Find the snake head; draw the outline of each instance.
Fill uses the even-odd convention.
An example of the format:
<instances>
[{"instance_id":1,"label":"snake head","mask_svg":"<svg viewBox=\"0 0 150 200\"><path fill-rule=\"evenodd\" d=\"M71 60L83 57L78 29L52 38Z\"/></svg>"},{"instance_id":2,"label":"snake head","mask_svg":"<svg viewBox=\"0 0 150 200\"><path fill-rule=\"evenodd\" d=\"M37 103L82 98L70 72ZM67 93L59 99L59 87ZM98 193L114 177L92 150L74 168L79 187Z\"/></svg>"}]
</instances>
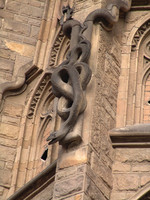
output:
<instances>
[{"instance_id":1,"label":"snake head","mask_svg":"<svg viewBox=\"0 0 150 200\"><path fill-rule=\"evenodd\" d=\"M56 142L61 140L63 138L59 136L58 135L57 133L59 132L53 132L53 134L52 132L46 140L49 141L48 145L50 145L56 143Z\"/></svg>"}]
</instances>

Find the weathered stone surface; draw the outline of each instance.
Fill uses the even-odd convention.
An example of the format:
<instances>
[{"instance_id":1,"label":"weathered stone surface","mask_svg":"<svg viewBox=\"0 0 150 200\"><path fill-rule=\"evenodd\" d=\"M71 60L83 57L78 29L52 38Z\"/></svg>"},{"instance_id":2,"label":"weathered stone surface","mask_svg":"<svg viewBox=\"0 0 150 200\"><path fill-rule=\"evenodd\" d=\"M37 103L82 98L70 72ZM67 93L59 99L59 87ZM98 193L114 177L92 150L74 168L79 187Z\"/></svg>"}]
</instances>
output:
<instances>
[{"instance_id":1,"label":"weathered stone surface","mask_svg":"<svg viewBox=\"0 0 150 200\"><path fill-rule=\"evenodd\" d=\"M106 199L99 189L98 189L91 179L87 176L86 179L86 192L89 196L90 198L96 200L101 200L99 199L103 200L107 200Z\"/></svg>"},{"instance_id":2,"label":"weathered stone surface","mask_svg":"<svg viewBox=\"0 0 150 200\"><path fill-rule=\"evenodd\" d=\"M141 186L143 186L150 182L150 173L146 173L146 174L141 176Z\"/></svg>"},{"instance_id":3,"label":"weathered stone surface","mask_svg":"<svg viewBox=\"0 0 150 200\"><path fill-rule=\"evenodd\" d=\"M80 165L78 164L86 163L87 161L87 147L83 147L83 148L78 149L74 151L66 152L65 151L59 161L59 165L58 165L60 169L68 167L75 165Z\"/></svg>"},{"instance_id":4,"label":"weathered stone surface","mask_svg":"<svg viewBox=\"0 0 150 200\"><path fill-rule=\"evenodd\" d=\"M1 70L5 70L7 72L12 73L14 65L14 62L10 60L6 59L0 58L0 64L1 62L0 68Z\"/></svg>"},{"instance_id":5,"label":"weathered stone surface","mask_svg":"<svg viewBox=\"0 0 150 200\"><path fill-rule=\"evenodd\" d=\"M4 123L1 123L0 128L0 134L9 138L16 139L18 138L18 135L19 127L12 125Z\"/></svg>"},{"instance_id":6,"label":"weathered stone surface","mask_svg":"<svg viewBox=\"0 0 150 200\"><path fill-rule=\"evenodd\" d=\"M14 161L15 156L16 154L16 150L12 148L5 146L0 145L0 152L1 152L0 156L0 160L5 161Z\"/></svg>"},{"instance_id":7,"label":"weathered stone surface","mask_svg":"<svg viewBox=\"0 0 150 200\"><path fill-rule=\"evenodd\" d=\"M74 177L76 178L71 178L67 180L58 182L56 183L55 188L54 194L56 199L60 197L62 197L66 195L73 194L82 190L83 188L83 184L84 176L82 175L78 176Z\"/></svg>"},{"instance_id":8,"label":"weathered stone surface","mask_svg":"<svg viewBox=\"0 0 150 200\"><path fill-rule=\"evenodd\" d=\"M114 186L116 189L121 191L122 190L137 190L139 186L139 180L140 178L138 174L126 174L120 173L122 174L115 174L114 179Z\"/></svg>"},{"instance_id":9,"label":"weathered stone surface","mask_svg":"<svg viewBox=\"0 0 150 200\"><path fill-rule=\"evenodd\" d=\"M17 127L20 123L20 118L16 118L8 116L4 116L6 115L2 116L2 122L6 123L7 124L17 125Z\"/></svg>"},{"instance_id":10,"label":"weathered stone surface","mask_svg":"<svg viewBox=\"0 0 150 200\"><path fill-rule=\"evenodd\" d=\"M8 1L6 5L6 9L7 9L14 12L18 13L19 8L20 10L21 4L19 2L15 1Z\"/></svg>"},{"instance_id":11,"label":"weathered stone surface","mask_svg":"<svg viewBox=\"0 0 150 200\"><path fill-rule=\"evenodd\" d=\"M115 156L117 161L124 162L138 162L149 161L150 159L150 149L139 149L133 148L135 149L117 149L116 152L116 156Z\"/></svg>"},{"instance_id":12,"label":"weathered stone surface","mask_svg":"<svg viewBox=\"0 0 150 200\"><path fill-rule=\"evenodd\" d=\"M1 18L9 19L13 19L14 15L14 14L10 12L5 10L1 10L0 15Z\"/></svg>"},{"instance_id":13,"label":"weathered stone surface","mask_svg":"<svg viewBox=\"0 0 150 200\"><path fill-rule=\"evenodd\" d=\"M84 172L86 167L86 165L83 165L79 166L75 166L67 168L64 170L59 171L56 175L56 179L58 180L62 180L66 178L68 178L72 176L77 175Z\"/></svg>"},{"instance_id":14,"label":"weathered stone surface","mask_svg":"<svg viewBox=\"0 0 150 200\"><path fill-rule=\"evenodd\" d=\"M20 11L21 14L31 16L37 18L41 18L42 17L43 9L31 6L32 5L22 5Z\"/></svg>"},{"instance_id":15,"label":"weathered stone surface","mask_svg":"<svg viewBox=\"0 0 150 200\"><path fill-rule=\"evenodd\" d=\"M39 193L35 196L31 199L33 200L48 200L52 199L53 195L53 193L54 183L53 183L51 184L50 184Z\"/></svg>"},{"instance_id":16,"label":"weathered stone surface","mask_svg":"<svg viewBox=\"0 0 150 200\"><path fill-rule=\"evenodd\" d=\"M79 195L75 195L71 197L65 198L67 197L61 199L64 200L83 200L83 195L81 194L77 194Z\"/></svg>"},{"instance_id":17,"label":"weathered stone surface","mask_svg":"<svg viewBox=\"0 0 150 200\"><path fill-rule=\"evenodd\" d=\"M113 165L113 171L115 172L119 171L117 172L129 172L131 169L131 164L122 163L118 162L115 162Z\"/></svg>"},{"instance_id":18,"label":"weathered stone surface","mask_svg":"<svg viewBox=\"0 0 150 200\"><path fill-rule=\"evenodd\" d=\"M31 37L36 38L37 40L39 32L39 27L35 26L32 26L31 29Z\"/></svg>"},{"instance_id":19,"label":"weathered stone surface","mask_svg":"<svg viewBox=\"0 0 150 200\"><path fill-rule=\"evenodd\" d=\"M3 169L5 165L5 162L0 160L0 169Z\"/></svg>"},{"instance_id":20,"label":"weathered stone surface","mask_svg":"<svg viewBox=\"0 0 150 200\"><path fill-rule=\"evenodd\" d=\"M134 194L134 192L125 191L123 192L114 192L111 194L111 198L109 199L114 200L125 200L131 198Z\"/></svg>"},{"instance_id":21,"label":"weathered stone surface","mask_svg":"<svg viewBox=\"0 0 150 200\"><path fill-rule=\"evenodd\" d=\"M30 27L31 29L30 25L24 24L16 21L10 20L5 20L4 25L4 30L8 31L12 31L18 33L18 34L22 34L28 36L29 36L30 32Z\"/></svg>"},{"instance_id":22,"label":"weathered stone surface","mask_svg":"<svg viewBox=\"0 0 150 200\"><path fill-rule=\"evenodd\" d=\"M6 186L10 184L11 182L11 171L2 169L0 169L0 183L6 185Z\"/></svg>"},{"instance_id":23,"label":"weathered stone surface","mask_svg":"<svg viewBox=\"0 0 150 200\"><path fill-rule=\"evenodd\" d=\"M19 105L15 103L11 104L13 103L7 103L7 105L4 105L3 112L3 114L14 117L21 117L22 116L23 106L21 105Z\"/></svg>"},{"instance_id":24,"label":"weathered stone surface","mask_svg":"<svg viewBox=\"0 0 150 200\"><path fill-rule=\"evenodd\" d=\"M35 51L35 47L31 45L24 44L13 42L6 42L6 46L11 50L14 51L23 56L29 57L33 57Z\"/></svg>"}]
</instances>

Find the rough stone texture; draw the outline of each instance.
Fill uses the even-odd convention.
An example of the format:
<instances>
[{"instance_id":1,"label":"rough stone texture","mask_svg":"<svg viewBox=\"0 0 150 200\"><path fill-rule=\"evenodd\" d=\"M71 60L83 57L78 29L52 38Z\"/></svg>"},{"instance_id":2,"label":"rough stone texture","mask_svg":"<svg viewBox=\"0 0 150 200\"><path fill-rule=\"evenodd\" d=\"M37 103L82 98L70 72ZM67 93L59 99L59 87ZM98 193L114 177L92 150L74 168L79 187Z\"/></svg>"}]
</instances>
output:
<instances>
[{"instance_id":1,"label":"rough stone texture","mask_svg":"<svg viewBox=\"0 0 150 200\"><path fill-rule=\"evenodd\" d=\"M45 1L25 0L10 0L6 1L2 0L0 2L0 72L0 84L3 83L14 80L14 77L20 67L33 59L39 31L41 22L42 15L45 3ZM6 99L1 108L0 123L0 186L0 199L7 199L8 192L12 183L12 177L15 173L14 166L14 162L16 157L18 140L19 135L21 126L21 119L25 104L25 95L23 99L19 98L15 100L10 98Z\"/></svg>"},{"instance_id":2,"label":"rough stone texture","mask_svg":"<svg viewBox=\"0 0 150 200\"><path fill-rule=\"evenodd\" d=\"M143 23L149 19L149 10L132 10L126 15L121 14L121 18L111 32L107 32L98 24L94 25L91 56L89 62L93 73L91 82L87 89L87 93L88 101L87 110L84 115L84 123L82 135L83 141L79 146L60 150L59 154L54 186L49 185L32 199L47 200L45 199L64 200L127 200L132 197L138 192L150 183L150 152L149 148L119 148L113 149L108 133L112 128L144 122L149 124L149 78L146 73L147 78L144 84L144 92L142 86L140 75L145 73L149 63L150 55L147 55L147 60L141 59L139 55L146 55L144 47L145 41L139 46L140 51L138 52L131 50L133 36ZM60 2L53 0L49 1L50 7L46 7L49 13L46 20L46 13L42 20L42 16L46 0L0 0L0 84L13 80L21 66L34 59L39 61L38 67L48 66L48 61L58 26L57 21L61 14L56 10L64 4L68 4L66 0ZM15 187L16 184L18 189L48 165L48 162L43 163L38 160L46 143L45 139L52 126L59 127L59 121L50 123L44 130L43 139L37 140L37 131L44 120L41 110L35 109L34 117L39 119L26 119L28 103L35 86L39 79L38 77L35 81L28 85L28 89L20 95L6 98L1 109L0 124L0 199L4 200L17 189ZM74 2L70 0L69 3L75 6L74 18L83 22L88 13L89 13L97 8L104 7L108 1L96 0L75 0ZM58 146L53 146L49 148L49 158L53 158L50 162L54 161L57 157L58 153ZM40 98L39 104L32 105L39 107L43 104L47 110L50 110L49 101L44 101L44 97L50 93L47 88L47 93ZM64 55L66 55L66 50L61 47L61 51L57 62L60 63ZM138 38L142 39L143 30L143 28L134 39ZM40 29L41 20L43 25L42 31ZM149 33L144 38L148 37L146 41L149 41ZM143 98L139 91L145 93ZM40 152L40 146L43 146ZM141 103L142 99L145 101Z\"/></svg>"},{"instance_id":3,"label":"rough stone texture","mask_svg":"<svg viewBox=\"0 0 150 200\"><path fill-rule=\"evenodd\" d=\"M123 200L128 197L128 198L131 197L139 190L145 185L150 182L150 175L149 160L150 162L149 154L150 150L148 149L138 149L140 148L133 149L129 149L125 148L127 149L118 149L116 150L115 161L113 165L113 180L114 178L113 185L113 190L111 195L111 199L114 200Z\"/></svg>"},{"instance_id":4,"label":"rough stone texture","mask_svg":"<svg viewBox=\"0 0 150 200\"><path fill-rule=\"evenodd\" d=\"M50 184L35 196L31 199L33 200L50 200L52 198L53 194L53 190L54 184L52 184L54 183Z\"/></svg>"},{"instance_id":5,"label":"rough stone texture","mask_svg":"<svg viewBox=\"0 0 150 200\"><path fill-rule=\"evenodd\" d=\"M60 198L61 197L66 196L70 194L73 194L79 192L83 189L83 184L84 176L82 175L78 176L74 177L76 178L69 178L69 179L62 182L57 182L55 186L54 194L56 199Z\"/></svg>"}]
</instances>

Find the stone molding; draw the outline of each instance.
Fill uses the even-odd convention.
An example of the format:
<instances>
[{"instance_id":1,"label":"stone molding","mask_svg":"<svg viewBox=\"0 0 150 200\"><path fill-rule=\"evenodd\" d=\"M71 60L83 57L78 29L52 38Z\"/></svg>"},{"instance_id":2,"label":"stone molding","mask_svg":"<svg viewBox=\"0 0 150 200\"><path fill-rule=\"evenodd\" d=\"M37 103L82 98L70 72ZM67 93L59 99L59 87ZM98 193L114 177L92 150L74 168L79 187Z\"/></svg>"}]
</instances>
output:
<instances>
[{"instance_id":1,"label":"stone molding","mask_svg":"<svg viewBox=\"0 0 150 200\"><path fill-rule=\"evenodd\" d=\"M150 190L150 183L147 184L141 189L133 196L128 200L147 200L149 199L144 199L147 193L148 194Z\"/></svg>"},{"instance_id":2,"label":"stone molding","mask_svg":"<svg viewBox=\"0 0 150 200\"><path fill-rule=\"evenodd\" d=\"M10 200L22 200L30 198L32 198L38 194L39 192L40 194L41 188L43 191L45 187L53 182L54 182L54 177L56 170L56 165L57 161L56 161L53 163L44 170L30 181L27 183L21 188L11 196L7 199Z\"/></svg>"},{"instance_id":3,"label":"stone molding","mask_svg":"<svg viewBox=\"0 0 150 200\"><path fill-rule=\"evenodd\" d=\"M38 69L36 66L32 66L32 62L30 62L24 65L19 69L14 81L8 82L7 82L0 84L0 104L2 104L3 100L8 96L16 95L20 94L26 89L27 85L28 84L32 81L41 73L42 73L42 70Z\"/></svg>"},{"instance_id":4,"label":"stone molding","mask_svg":"<svg viewBox=\"0 0 150 200\"><path fill-rule=\"evenodd\" d=\"M113 129L110 131L109 132L113 147L117 148L122 147L126 147L130 148L135 147L146 147L144 148L150 147L150 124L135 124L135 125L123 127L124 128L119 128Z\"/></svg>"}]
</instances>

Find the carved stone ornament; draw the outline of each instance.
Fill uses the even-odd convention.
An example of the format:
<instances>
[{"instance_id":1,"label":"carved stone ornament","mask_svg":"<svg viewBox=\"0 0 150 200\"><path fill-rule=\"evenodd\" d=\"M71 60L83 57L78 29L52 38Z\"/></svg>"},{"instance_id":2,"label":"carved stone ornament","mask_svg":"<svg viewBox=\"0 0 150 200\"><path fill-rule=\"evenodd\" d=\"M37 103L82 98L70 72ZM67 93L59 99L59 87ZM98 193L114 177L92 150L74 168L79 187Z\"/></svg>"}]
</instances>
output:
<instances>
[{"instance_id":1,"label":"carved stone ornament","mask_svg":"<svg viewBox=\"0 0 150 200\"><path fill-rule=\"evenodd\" d=\"M145 32L149 30L150 26L150 20L147 20L136 32L132 41L132 51L135 51L140 40L143 35L145 35Z\"/></svg>"},{"instance_id":2,"label":"carved stone ornament","mask_svg":"<svg viewBox=\"0 0 150 200\"><path fill-rule=\"evenodd\" d=\"M54 94L58 99L57 114L61 117L62 121L61 127L58 131L51 133L47 140L49 145L59 141L61 145L63 139L73 128L80 114L85 110L86 106L85 90L90 80L91 76L91 71L87 63L89 58L91 46L90 41L91 39L93 23L99 21L105 29L110 31L115 23L119 20L119 11L120 9L126 12L130 9L131 4L131 0L114 0L113 3L109 4L106 9L98 9L89 14L82 25L81 23L77 21L72 19L72 11L69 7L64 9L63 13L64 15L61 19L61 21L63 32L67 37L71 38L70 45L70 51L67 56L67 59L55 69L51 77L52 89Z\"/></svg>"}]
</instances>

